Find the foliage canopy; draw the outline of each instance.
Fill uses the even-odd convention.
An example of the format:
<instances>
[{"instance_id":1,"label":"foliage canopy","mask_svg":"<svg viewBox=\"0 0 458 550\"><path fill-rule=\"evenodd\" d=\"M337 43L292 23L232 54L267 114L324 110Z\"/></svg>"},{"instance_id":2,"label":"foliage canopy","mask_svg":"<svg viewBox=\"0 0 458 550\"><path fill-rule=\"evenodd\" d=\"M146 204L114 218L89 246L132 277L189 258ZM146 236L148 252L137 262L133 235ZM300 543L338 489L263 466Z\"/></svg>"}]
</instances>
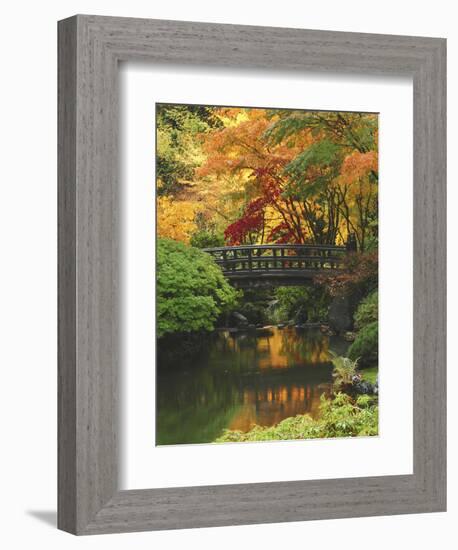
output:
<instances>
[{"instance_id":1,"label":"foliage canopy","mask_svg":"<svg viewBox=\"0 0 458 550\"><path fill-rule=\"evenodd\" d=\"M223 234L228 245L273 243L344 244L349 234L355 235L360 251L372 247L377 234L378 156L378 115L367 113L329 112L247 108L231 108L161 104L157 111L157 181L160 236L189 242L194 232L202 230L202 223L214 225L216 234ZM177 219L186 221L185 226L180 232L173 226ZM166 200L175 202L173 215L160 215L173 207Z\"/></svg>"}]
</instances>

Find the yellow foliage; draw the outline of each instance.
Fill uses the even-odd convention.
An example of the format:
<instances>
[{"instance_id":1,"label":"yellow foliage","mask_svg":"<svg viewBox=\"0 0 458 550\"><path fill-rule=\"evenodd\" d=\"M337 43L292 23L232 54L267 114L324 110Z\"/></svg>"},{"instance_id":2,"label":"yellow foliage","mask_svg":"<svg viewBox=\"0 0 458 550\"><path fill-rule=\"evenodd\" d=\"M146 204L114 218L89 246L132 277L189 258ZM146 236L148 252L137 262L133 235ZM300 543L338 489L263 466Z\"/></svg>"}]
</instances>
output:
<instances>
[{"instance_id":1,"label":"yellow foliage","mask_svg":"<svg viewBox=\"0 0 458 550\"><path fill-rule=\"evenodd\" d=\"M166 197L157 197L157 228L158 236L162 238L169 238L183 242L188 243L192 234L197 228L195 221L196 214L201 210L201 205L194 201L178 200L174 198Z\"/></svg>"}]
</instances>

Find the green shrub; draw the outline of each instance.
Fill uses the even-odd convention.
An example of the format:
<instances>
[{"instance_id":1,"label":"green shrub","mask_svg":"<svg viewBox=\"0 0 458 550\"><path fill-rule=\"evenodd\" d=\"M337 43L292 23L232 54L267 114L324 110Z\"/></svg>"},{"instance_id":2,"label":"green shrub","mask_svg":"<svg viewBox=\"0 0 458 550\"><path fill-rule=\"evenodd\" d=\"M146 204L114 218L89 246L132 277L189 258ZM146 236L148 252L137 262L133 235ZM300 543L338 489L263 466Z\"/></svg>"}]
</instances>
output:
<instances>
[{"instance_id":1,"label":"green shrub","mask_svg":"<svg viewBox=\"0 0 458 550\"><path fill-rule=\"evenodd\" d=\"M345 393L339 393L331 400L322 395L320 408L321 417L315 421L308 415L303 415L287 418L275 426L269 427L254 426L249 432L225 430L222 436L216 439L216 443L225 442L259 441L305 439L343 437L368 436L378 435L378 407L376 399L367 395L360 396L355 400Z\"/></svg>"},{"instance_id":2,"label":"green shrub","mask_svg":"<svg viewBox=\"0 0 458 550\"><path fill-rule=\"evenodd\" d=\"M377 382L378 378L378 366L373 366L375 367L371 367L364 369L361 373L362 379L374 385Z\"/></svg>"},{"instance_id":3,"label":"green shrub","mask_svg":"<svg viewBox=\"0 0 458 550\"><path fill-rule=\"evenodd\" d=\"M298 286L296 287L280 287L275 290L275 297L278 301L276 309L276 321L280 322L283 321L294 320L300 324L304 320L296 317L306 316L309 322L322 321L326 319L330 299L325 290L321 287L312 287Z\"/></svg>"},{"instance_id":4,"label":"green shrub","mask_svg":"<svg viewBox=\"0 0 458 550\"><path fill-rule=\"evenodd\" d=\"M219 247L224 246L224 235L219 235L211 231L205 230L201 230L194 233L191 237L190 241L190 245L197 248L204 248Z\"/></svg>"},{"instance_id":5,"label":"green shrub","mask_svg":"<svg viewBox=\"0 0 458 550\"><path fill-rule=\"evenodd\" d=\"M231 287L210 255L197 249L170 239L159 239L157 245L157 337L176 332L208 331L213 330L215 322L220 315L235 304L237 297L237 292Z\"/></svg>"},{"instance_id":6,"label":"green shrub","mask_svg":"<svg viewBox=\"0 0 458 550\"><path fill-rule=\"evenodd\" d=\"M268 318L266 310L266 306L262 303L250 302L245 302L247 303L242 303L237 307L237 311L247 318L248 322L251 324L267 324Z\"/></svg>"},{"instance_id":7,"label":"green shrub","mask_svg":"<svg viewBox=\"0 0 458 550\"><path fill-rule=\"evenodd\" d=\"M348 350L348 356L350 359L357 360L360 367L366 367L376 365L378 364L378 320L367 325L360 330L351 346Z\"/></svg>"},{"instance_id":8,"label":"green shrub","mask_svg":"<svg viewBox=\"0 0 458 550\"><path fill-rule=\"evenodd\" d=\"M375 290L363 299L358 306L354 316L355 325L355 329L359 330L364 327L373 322L378 321L378 292L379 291Z\"/></svg>"}]
</instances>

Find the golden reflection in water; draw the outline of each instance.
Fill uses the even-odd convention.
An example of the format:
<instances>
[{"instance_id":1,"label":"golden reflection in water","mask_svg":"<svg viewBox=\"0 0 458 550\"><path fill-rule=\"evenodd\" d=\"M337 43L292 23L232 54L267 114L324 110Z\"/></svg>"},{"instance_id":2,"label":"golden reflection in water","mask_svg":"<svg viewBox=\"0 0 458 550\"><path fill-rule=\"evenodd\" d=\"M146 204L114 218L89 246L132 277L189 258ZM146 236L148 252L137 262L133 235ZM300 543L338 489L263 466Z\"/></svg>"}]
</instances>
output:
<instances>
[{"instance_id":1,"label":"golden reflection in water","mask_svg":"<svg viewBox=\"0 0 458 550\"><path fill-rule=\"evenodd\" d=\"M241 353L246 346L260 369L278 368L288 368L295 364L303 364L317 365L330 362L331 357L329 346L329 338L318 332L315 338L311 338L309 333L307 338L294 329L286 328L282 330L277 329L273 330L265 329L256 335L255 339L249 338L249 346L240 338L230 338L227 333L225 344L227 348L236 353Z\"/></svg>"},{"instance_id":2,"label":"golden reflection in water","mask_svg":"<svg viewBox=\"0 0 458 550\"><path fill-rule=\"evenodd\" d=\"M330 394L330 383L314 384L304 386L286 384L273 387L253 388L245 388L243 392L242 404L228 426L232 430L248 431L255 424L266 426L274 425L286 418L300 414L309 414L316 419L319 415L320 398L322 394ZM287 369L297 365L302 367L315 369L330 361L329 338L318 332L314 335L309 332L306 339L300 331L287 327L282 330L276 329L272 330L266 329L257 334L254 343L252 338L249 343L242 338L228 338L231 348L236 352L244 351L253 354L253 359L261 370L276 369Z\"/></svg>"},{"instance_id":3,"label":"golden reflection in water","mask_svg":"<svg viewBox=\"0 0 458 550\"><path fill-rule=\"evenodd\" d=\"M320 398L322 394L330 394L330 384L321 384L316 386L278 386L274 388L266 388L259 390L245 389L243 393L243 403L230 423L229 429L234 430L247 431L254 425L268 426L276 424L285 418L302 414L309 414L316 419L319 412Z\"/></svg>"}]
</instances>

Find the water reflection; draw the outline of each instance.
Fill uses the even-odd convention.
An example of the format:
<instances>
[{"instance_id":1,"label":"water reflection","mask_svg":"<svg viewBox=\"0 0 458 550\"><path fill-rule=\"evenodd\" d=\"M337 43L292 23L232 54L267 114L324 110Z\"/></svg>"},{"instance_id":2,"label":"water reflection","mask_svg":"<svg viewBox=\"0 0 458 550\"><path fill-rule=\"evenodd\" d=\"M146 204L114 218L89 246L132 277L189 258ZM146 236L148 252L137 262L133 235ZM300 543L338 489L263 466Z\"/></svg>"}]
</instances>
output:
<instances>
[{"instance_id":1,"label":"water reflection","mask_svg":"<svg viewBox=\"0 0 458 550\"><path fill-rule=\"evenodd\" d=\"M211 442L226 428L247 431L255 424L266 426L274 425L286 417L307 413L317 417L320 395L330 393L332 377L332 367L330 361L330 350L343 354L347 344L339 338L322 335L318 330L273 327L251 332L220 332L206 342L198 355L159 361L157 376L157 444L200 443Z\"/></svg>"},{"instance_id":2,"label":"water reflection","mask_svg":"<svg viewBox=\"0 0 458 550\"><path fill-rule=\"evenodd\" d=\"M242 404L230 422L228 429L235 430L247 431L255 424L266 426L276 424L287 417L307 413L317 417L321 394L329 392L329 381L321 384L304 386L296 385L280 385L276 387L269 387L258 391L246 389L243 393Z\"/></svg>"}]
</instances>

